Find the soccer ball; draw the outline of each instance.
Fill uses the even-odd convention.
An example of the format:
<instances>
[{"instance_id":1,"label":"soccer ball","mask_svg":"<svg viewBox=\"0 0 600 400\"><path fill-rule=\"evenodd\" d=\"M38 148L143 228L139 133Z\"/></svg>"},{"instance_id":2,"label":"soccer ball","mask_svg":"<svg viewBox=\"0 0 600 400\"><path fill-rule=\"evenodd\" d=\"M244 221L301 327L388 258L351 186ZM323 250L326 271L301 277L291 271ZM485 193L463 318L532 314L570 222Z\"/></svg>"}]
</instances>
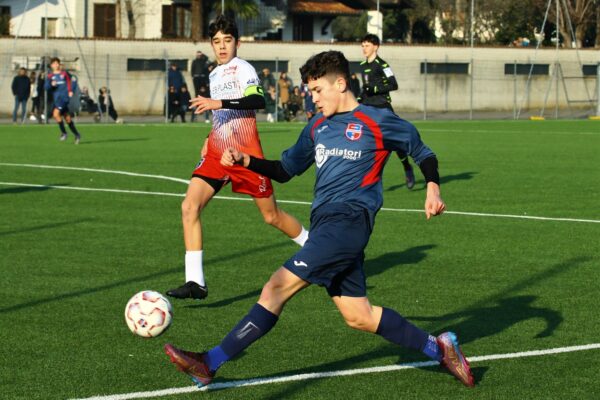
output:
<instances>
[{"instance_id":1,"label":"soccer ball","mask_svg":"<svg viewBox=\"0 0 600 400\"><path fill-rule=\"evenodd\" d=\"M135 294L128 302L125 309L125 319L129 328L134 334L144 337L155 337L160 335L170 326L172 319L172 307L169 301L161 294L155 291L147 290Z\"/></svg>"}]
</instances>

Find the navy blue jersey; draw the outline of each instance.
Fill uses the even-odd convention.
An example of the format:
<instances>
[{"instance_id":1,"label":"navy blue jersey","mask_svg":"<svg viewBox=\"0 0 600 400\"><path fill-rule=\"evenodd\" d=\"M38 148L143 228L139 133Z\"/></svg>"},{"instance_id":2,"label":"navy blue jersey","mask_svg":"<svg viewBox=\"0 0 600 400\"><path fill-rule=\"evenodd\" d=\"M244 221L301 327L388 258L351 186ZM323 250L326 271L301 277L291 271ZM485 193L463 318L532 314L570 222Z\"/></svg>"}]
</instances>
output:
<instances>
[{"instance_id":1,"label":"navy blue jersey","mask_svg":"<svg viewBox=\"0 0 600 400\"><path fill-rule=\"evenodd\" d=\"M73 92L73 90L71 78L67 72L63 71L60 71L56 73L50 72L47 76L45 85L45 89L51 93L52 93L55 104L62 103L68 104L70 99L69 92ZM52 85L52 82L55 82L55 85Z\"/></svg>"},{"instance_id":2,"label":"navy blue jersey","mask_svg":"<svg viewBox=\"0 0 600 400\"><path fill-rule=\"evenodd\" d=\"M378 108L361 104L352 111L333 115L327 118L319 112L305 127L295 145L283 152L281 161L284 168L290 176L300 175L314 163L316 164L316 179L314 190L313 210L326 203L339 202L358 205L369 210L373 217L383 204L382 182L381 178L383 167L391 152L400 150L411 156L417 164L435 155L422 141L416 127L387 109Z\"/></svg>"}]
</instances>

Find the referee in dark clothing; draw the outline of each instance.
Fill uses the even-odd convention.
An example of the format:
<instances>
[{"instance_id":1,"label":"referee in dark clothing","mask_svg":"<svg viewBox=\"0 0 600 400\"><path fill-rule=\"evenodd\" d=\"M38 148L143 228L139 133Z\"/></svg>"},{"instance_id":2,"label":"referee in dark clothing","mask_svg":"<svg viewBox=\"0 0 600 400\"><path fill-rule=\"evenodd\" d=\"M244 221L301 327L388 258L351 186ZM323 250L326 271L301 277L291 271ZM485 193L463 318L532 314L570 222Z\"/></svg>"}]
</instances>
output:
<instances>
[{"instance_id":1,"label":"referee in dark clothing","mask_svg":"<svg viewBox=\"0 0 600 400\"><path fill-rule=\"evenodd\" d=\"M30 95L31 88L31 84L30 79L27 75L27 70L24 68L19 68L18 75L14 77L11 87L15 102L12 117L13 124L17 122L17 117L18 109L21 108L21 120L20 118L21 125L24 121L26 116L27 104L28 99Z\"/></svg>"},{"instance_id":2,"label":"referee in dark clothing","mask_svg":"<svg viewBox=\"0 0 600 400\"><path fill-rule=\"evenodd\" d=\"M361 46L363 54L367 59L360 63L363 86L360 96L356 99L363 104L393 110L391 102L390 92L398 89L398 85L394 75L390 67L377 53L380 43L379 38L373 34L367 34L362 40ZM403 165L406 178L406 184L408 189L412 189L415 184L415 179L413 169L409 162L406 154L401 151L396 152Z\"/></svg>"}]
</instances>

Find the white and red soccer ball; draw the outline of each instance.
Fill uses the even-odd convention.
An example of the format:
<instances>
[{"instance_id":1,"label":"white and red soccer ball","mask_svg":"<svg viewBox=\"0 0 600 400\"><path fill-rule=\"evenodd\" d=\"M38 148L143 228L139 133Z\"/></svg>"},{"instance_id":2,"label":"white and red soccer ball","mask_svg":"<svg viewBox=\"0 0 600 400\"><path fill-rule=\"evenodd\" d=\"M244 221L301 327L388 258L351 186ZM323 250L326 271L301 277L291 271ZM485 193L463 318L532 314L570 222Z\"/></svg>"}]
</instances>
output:
<instances>
[{"instance_id":1,"label":"white and red soccer ball","mask_svg":"<svg viewBox=\"0 0 600 400\"><path fill-rule=\"evenodd\" d=\"M135 334L147 338L159 336L170 326L172 319L172 307L169 301L161 294L155 291L147 290L135 294L128 302L125 309L125 320L130 330Z\"/></svg>"}]
</instances>

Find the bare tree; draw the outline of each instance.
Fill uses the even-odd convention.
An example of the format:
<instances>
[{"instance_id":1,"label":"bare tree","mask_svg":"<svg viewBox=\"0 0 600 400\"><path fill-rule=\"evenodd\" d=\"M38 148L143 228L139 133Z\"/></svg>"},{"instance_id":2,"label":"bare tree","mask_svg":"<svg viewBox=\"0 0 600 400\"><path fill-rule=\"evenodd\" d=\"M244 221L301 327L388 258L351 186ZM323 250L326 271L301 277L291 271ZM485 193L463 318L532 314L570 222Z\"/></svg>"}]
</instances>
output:
<instances>
[{"instance_id":1,"label":"bare tree","mask_svg":"<svg viewBox=\"0 0 600 400\"><path fill-rule=\"evenodd\" d=\"M128 23L129 24L128 37L130 39L134 39L136 34L136 21L134 15L133 9L132 0L124 0Z\"/></svg>"},{"instance_id":2,"label":"bare tree","mask_svg":"<svg viewBox=\"0 0 600 400\"><path fill-rule=\"evenodd\" d=\"M573 47L573 40L569 23L570 19L575 35L575 39L577 47L581 47L586 31L593 22L595 10L597 14L598 0L552 0L559 2L559 24L558 29L563 38L565 47L569 48ZM549 18L552 22L556 20L556 11L555 2L550 6ZM548 0L535 0L536 5L541 9L545 9L548 3Z\"/></svg>"},{"instance_id":3,"label":"bare tree","mask_svg":"<svg viewBox=\"0 0 600 400\"><path fill-rule=\"evenodd\" d=\"M596 10L596 31L595 44L595 48L596 48L600 49L600 0L596 0L596 6L595 4Z\"/></svg>"}]
</instances>

